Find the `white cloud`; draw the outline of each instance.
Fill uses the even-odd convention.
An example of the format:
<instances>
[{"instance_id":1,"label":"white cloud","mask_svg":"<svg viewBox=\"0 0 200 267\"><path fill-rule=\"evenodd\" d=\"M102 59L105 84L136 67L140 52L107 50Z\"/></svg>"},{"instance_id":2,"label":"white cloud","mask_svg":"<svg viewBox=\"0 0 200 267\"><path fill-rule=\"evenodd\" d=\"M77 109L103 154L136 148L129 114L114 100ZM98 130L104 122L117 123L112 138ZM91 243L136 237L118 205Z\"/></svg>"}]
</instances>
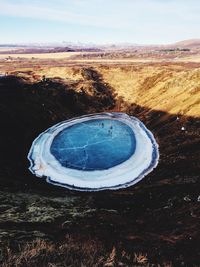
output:
<instances>
[{"instance_id":1,"label":"white cloud","mask_svg":"<svg viewBox=\"0 0 200 267\"><path fill-rule=\"evenodd\" d=\"M90 26L105 27L109 27L115 29L121 29L127 26L126 22L120 22L113 17L109 16L102 16L99 14L82 14L81 10L77 9L76 11L69 10L72 8L66 4L67 0L66 2L58 0L55 6L55 1L50 1L46 3L42 3L37 1L33 1L28 3L24 1L6 1L2 0L4 1L0 1L0 14L3 15L11 16L15 17L32 18L47 20L67 22L67 23L83 25ZM76 7L81 5L84 3L80 0L75 4ZM83 0L84 2L88 2L88 0Z\"/></svg>"}]
</instances>

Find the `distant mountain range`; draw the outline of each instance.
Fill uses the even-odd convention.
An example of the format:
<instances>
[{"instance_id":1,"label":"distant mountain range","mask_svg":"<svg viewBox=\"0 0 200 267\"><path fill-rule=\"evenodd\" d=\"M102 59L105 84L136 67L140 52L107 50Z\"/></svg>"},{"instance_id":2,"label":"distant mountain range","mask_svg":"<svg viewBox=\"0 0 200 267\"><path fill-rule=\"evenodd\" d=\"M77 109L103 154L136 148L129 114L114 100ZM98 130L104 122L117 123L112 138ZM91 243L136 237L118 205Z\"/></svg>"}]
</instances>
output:
<instances>
[{"instance_id":1,"label":"distant mountain range","mask_svg":"<svg viewBox=\"0 0 200 267\"><path fill-rule=\"evenodd\" d=\"M0 54L4 54L9 52L9 54L38 53L47 53L70 52L99 52L105 50L117 50L126 49L130 50L135 49L139 50L148 49L146 50L153 49L189 49L191 50L200 49L200 39L190 39L171 44L161 45L153 44L155 45L135 44L127 43L102 45L94 44L84 44L80 43L76 44L71 42L67 43L67 42L52 44L42 44L38 43L30 44L0 44Z\"/></svg>"},{"instance_id":2,"label":"distant mountain range","mask_svg":"<svg viewBox=\"0 0 200 267\"><path fill-rule=\"evenodd\" d=\"M52 53L71 52L99 52L102 50L96 47L92 48L88 48L64 47L45 47L39 46L40 47L33 46L35 47L27 46L6 46L0 45L0 54L33 54Z\"/></svg>"}]
</instances>

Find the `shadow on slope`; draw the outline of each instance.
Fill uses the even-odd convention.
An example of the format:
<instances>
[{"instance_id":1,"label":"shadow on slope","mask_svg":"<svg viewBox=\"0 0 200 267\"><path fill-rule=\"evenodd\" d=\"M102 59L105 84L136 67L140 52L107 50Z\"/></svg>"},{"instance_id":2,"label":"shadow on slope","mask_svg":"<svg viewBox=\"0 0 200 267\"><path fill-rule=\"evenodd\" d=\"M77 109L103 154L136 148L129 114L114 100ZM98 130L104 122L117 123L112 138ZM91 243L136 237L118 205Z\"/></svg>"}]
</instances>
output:
<instances>
[{"instance_id":1,"label":"shadow on slope","mask_svg":"<svg viewBox=\"0 0 200 267\"><path fill-rule=\"evenodd\" d=\"M46 80L32 84L25 80L14 77L9 77L0 80L0 109L1 131L0 147L1 155L1 167L0 180L2 189L1 198L1 205L0 228L2 232L0 238L5 241L20 242L40 237L55 240L63 240L66 234L78 234L86 238L94 235L105 243L110 249L114 245L130 251L146 251L151 258L174 259L174 263L200 262L200 255L195 243L200 242L199 233L199 193L200 123L198 118L170 115L161 111L156 111L134 105L128 105L124 102L118 106L113 96L112 88L102 82L100 75L92 70L87 69L84 74L86 79L91 81L92 94L88 94L84 89L78 92L77 88L80 84L65 84L60 80ZM134 187L118 191L93 193L85 193L71 192L62 188L52 186L30 174L28 170L27 154L31 143L38 134L57 122L76 116L84 114L109 110L122 111L135 116L142 120L155 135L159 143L161 156L159 164L155 171Z\"/></svg>"},{"instance_id":2,"label":"shadow on slope","mask_svg":"<svg viewBox=\"0 0 200 267\"><path fill-rule=\"evenodd\" d=\"M3 78L0 81L0 110L1 132L0 146L1 154L1 162L2 166L0 175L4 177L7 182L10 181L6 178L15 176L15 180L11 182L12 186L17 182L19 176L27 174L25 170L29 166L26 157L32 142L40 133L52 125L75 116L77 116L89 113L100 112L114 107L115 101L112 96L110 89L103 85L99 78L96 82L92 77L88 78L90 81L90 90L94 91L89 95L81 88L78 93L75 88L83 85L75 83L70 85L66 84L60 79L46 79L42 81L34 83L29 83L29 81L12 76ZM89 71L84 71L88 74Z\"/></svg>"}]
</instances>

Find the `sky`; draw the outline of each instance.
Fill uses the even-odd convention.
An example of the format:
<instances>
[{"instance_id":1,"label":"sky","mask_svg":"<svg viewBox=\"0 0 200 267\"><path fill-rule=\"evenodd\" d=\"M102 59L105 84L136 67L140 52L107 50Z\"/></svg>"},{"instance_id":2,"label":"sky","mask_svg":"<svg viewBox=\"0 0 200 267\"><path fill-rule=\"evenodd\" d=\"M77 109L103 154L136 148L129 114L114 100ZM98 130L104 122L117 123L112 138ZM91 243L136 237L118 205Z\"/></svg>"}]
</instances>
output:
<instances>
[{"instance_id":1,"label":"sky","mask_svg":"<svg viewBox=\"0 0 200 267\"><path fill-rule=\"evenodd\" d=\"M112 43L157 44L165 44L188 39L200 38L200 0L0 0L0 44L10 43L58 43L63 42L107 44Z\"/></svg>"}]
</instances>

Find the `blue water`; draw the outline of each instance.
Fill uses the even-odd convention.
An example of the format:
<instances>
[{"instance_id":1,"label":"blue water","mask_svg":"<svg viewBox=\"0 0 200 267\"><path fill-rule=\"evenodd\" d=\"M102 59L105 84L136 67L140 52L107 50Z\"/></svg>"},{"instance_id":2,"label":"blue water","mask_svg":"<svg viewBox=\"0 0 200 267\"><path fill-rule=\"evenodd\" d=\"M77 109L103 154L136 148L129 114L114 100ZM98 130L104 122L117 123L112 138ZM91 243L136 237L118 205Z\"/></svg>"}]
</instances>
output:
<instances>
[{"instance_id":1,"label":"blue water","mask_svg":"<svg viewBox=\"0 0 200 267\"><path fill-rule=\"evenodd\" d=\"M85 122L76 124L67 128L58 134L53 141L50 150L56 159L65 167L74 169L91 171L92 170L104 170L115 166L125 161L134 154L136 146L135 136L131 128L127 125L117 120L109 119L96 119L94 120L89 120Z\"/></svg>"}]
</instances>

